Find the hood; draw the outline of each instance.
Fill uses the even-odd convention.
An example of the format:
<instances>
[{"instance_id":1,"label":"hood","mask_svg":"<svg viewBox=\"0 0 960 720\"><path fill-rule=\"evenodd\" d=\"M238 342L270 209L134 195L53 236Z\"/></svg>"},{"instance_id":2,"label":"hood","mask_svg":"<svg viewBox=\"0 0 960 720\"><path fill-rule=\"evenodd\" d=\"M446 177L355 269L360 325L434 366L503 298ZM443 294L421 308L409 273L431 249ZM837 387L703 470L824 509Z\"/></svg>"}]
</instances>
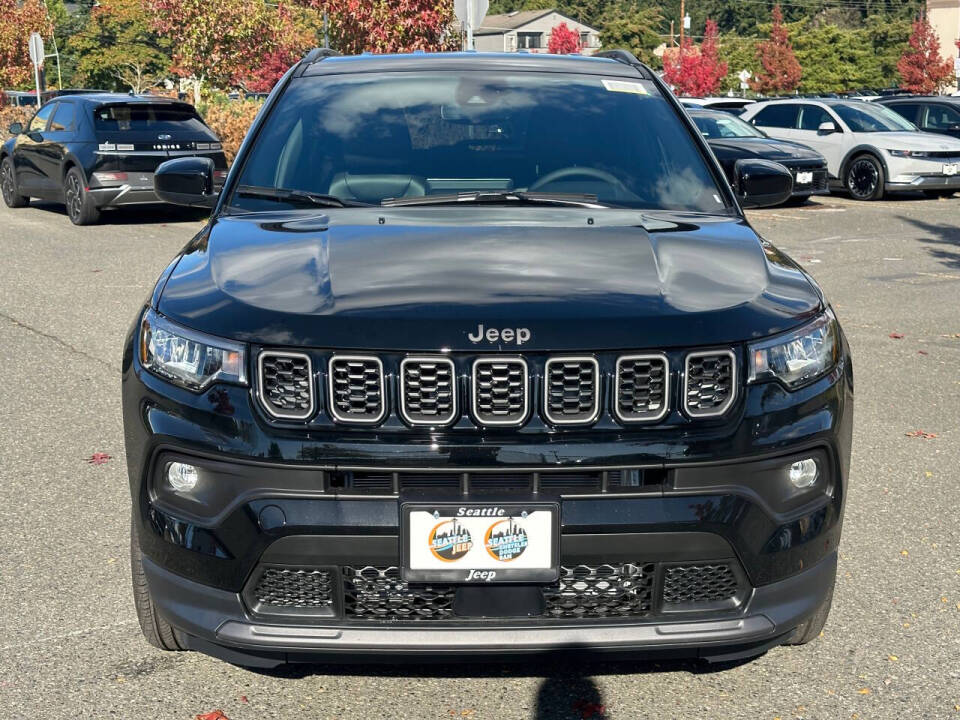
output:
<instances>
[{"instance_id":1,"label":"hood","mask_svg":"<svg viewBox=\"0 0 960 720\"><path fill-rule=\"evenodd\" d=\"M734 153L740 158L753 157L767 159L777 162L796 160L820 160L826 162L820 153L802 144L770 138L734 138L712 139L708 141L713 150L722 149Z\"/></svg>"},{"instance_id":2,"label":"hood","mask_svg":"<svg viewBox=\"0 0 960 720\"><path fill-rule=\"evenodd\" d=\"M874 143L884 149L905 150L950 151L955 151L960 155L960 140L943 135L919 131L915 132L907 131L903 132L888 132L863 134L875 138Z\"/></svg>"},{"instance_id":3,"label":"hood","mask_svg":"<svg viewBox=\"0 0 960 720\"><path fill-rule=\"evenodd\" d=\"M821 308L819 292L790 260L762 241L742 218L642 216L635 211L601 210L592 217L582 209L524 208L522 212L494 205L466 208L342 209L322 216L299 212L219 217L187 247L163 288L157 310L183 325L215 335L254 343L325 348L420 350L508 350L515 346L471 342L468 335L480 335L477 327L530 330L523 350L660 348L733 342L769 335L798 325Z\"/></svg>"}]
</instances>

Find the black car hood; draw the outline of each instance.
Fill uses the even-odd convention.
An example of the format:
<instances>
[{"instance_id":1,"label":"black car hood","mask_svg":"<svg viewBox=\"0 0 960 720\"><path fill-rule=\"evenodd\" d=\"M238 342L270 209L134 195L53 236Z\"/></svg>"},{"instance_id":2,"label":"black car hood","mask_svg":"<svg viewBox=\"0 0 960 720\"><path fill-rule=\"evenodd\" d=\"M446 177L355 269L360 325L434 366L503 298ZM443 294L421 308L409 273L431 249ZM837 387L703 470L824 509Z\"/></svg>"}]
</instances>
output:
<instances>
[{"instance_id":1,"label":"black car hood","mask_svg":"<svg viewBox=\"0 0 960 720\"><path fill-rule=\"evenodd\" d=\"M633 211L600 210L591 218L587 210L535 208L511 209L493 207L330 210L329 215L282 213L222 217L212 222L186 249L161 293L158 311L184 325L219 336L261 344L359 349L435 350L516 349L516 344L472 343L467 336L479 328L528 328L531 337L522 348L539 350L657 348L734 342L772 334L799 324L821 308L821 296L802 271L738 219L671 216L670 221L646 218Z\"/></svg>"},{"instance_id":2,"label":"black car hood","mask_svg":"<svg viewBox=\"0 0 960 720\"><path fill-rule=\"evenodd\" d=\"M722 139L712 139L707 142L714 149L725 149L737 154L738 157L754 157L767 159L778 162L794 160L820 160L826 162L821 154L805 145L788 141L769 138L726 138Z\"/></svg>"}]
</instances>

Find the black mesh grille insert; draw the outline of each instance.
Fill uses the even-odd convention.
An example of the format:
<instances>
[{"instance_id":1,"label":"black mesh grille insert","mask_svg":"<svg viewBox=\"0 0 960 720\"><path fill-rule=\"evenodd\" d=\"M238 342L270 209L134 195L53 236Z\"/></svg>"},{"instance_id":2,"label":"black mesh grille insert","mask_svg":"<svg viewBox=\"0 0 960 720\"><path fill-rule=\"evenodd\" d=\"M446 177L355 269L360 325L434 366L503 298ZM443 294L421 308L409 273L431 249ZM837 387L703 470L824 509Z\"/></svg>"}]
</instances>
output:
<instances>
[{"instance_id":1,"label":"black mesh grille insert","mask_svg":"<svg viewBox=\"0 0 960 720\"><path fill-rule=\"evenodd\" d=\"M729 564L702 564L667 567L664 572L663 603L670 604L705 603L725 600L735 597L739 588L737 579Z\"/></svg>"},{"instance_id":2,"label":"black mesh grille insert","mask_svg":"<svg viewBox=\"0 0 960 720\"><path fill-rule=\"evenodd\" d=\"M700 353L687 356L684 401L687 414L694 417L719 415L726 411L733 399L736 391L734 356L730 351L719 351L710 353Z\"/></svg>"},{"instance_id":3,"label":"black mesh grille insert","mask_svg":"<svg viewBox=\"0 0 960 720\"><path fill-rule=\"evenodd\" d=\"M344 614L346 619L392 620L440 620L452 618L455 587L448 585L418 585L413 589L400 579L400 571L398 567L346 566L342 568L344 588Z\"/></svg>"},{"instance_id":4,"label":"black mesh grille insert","mask_svg":"<svg viewBox=\"0 0 960 720\"><path fill-rule=\"evenodd\" d=\"M341 356L330 359L329 373L330 395L330 409L335 419L344 422L367 423L378 422L385 414L385 404L382 366L376 357L351 357Z\"/></svg>"},{"instance_id":5,"label":"black mesh grille insert","mask_svg":"<svg viewBox=\"0 0 960 720\"><path fill-rule=\"evenodd\" d=\"M649 615L652 608L653 587L656 567L654 563L639 564L625 563L623 564L581 565L561 568L559 584L545 589L546 615L555 618L591 618L635 616Z\"/></svg>"},{"instance_id":6,"label":"black mesh grille insert","mask_svg":"<svg viewBox=\"0 0 960 720\"><path fill-rule=\"evenodd\" d=\"M314 405L311 365L309 358L302 354L269 352L260 354L259 366L260 374L259 380L261 401L266 411L277 418L304 419L312 414Z\"/></svg>"},{"instance_id":7,"label":"black mesh grille insert","mask_svg":"<svg viewBox=\"0 0 960 720\"><path fill-rule=\"evenodd\" d=\"M548 359L545 371L546 376L545 389L544 411L548 420L556 424L591 423L596 417L599 406L599 371L597 362L591 358Z\"/></svg>"},{"instance_id":8,"label":"black mesh grille insert","mask_svg":"<svg viewBox=\"0 0 960 720\"><path fill-rule=\"evenodd\" d=\"M480 423L490 425L519 425L526 419L528 386L526 363L519 359L485 360L475 361L473 373L473 409L475 417Z\"/></svg>"},{"instance_id":9,"label":"black mesh grille insert","mask_svg":"<svg viewBox=\"0 0 960 720\"><path fill-rule=\"evenodd\" d=\"M663 356L629 356L619 358L617 362L616 395L616 415L623 421L654 421L664 417L668 408L668 396L669 380L667 359Z\"/></svg>"},{"instance_id":10,"label":"black mesh grille insert","mask_svg":"<svg viewBox=\"0 0 960 720\"><path fill-rule=\"evenodd\" d=\"M254 599L262 606L269 608L323 608L332 607L335 596L335 572L328 570L313 570L270 567L266 569L260 577L253 594Z\"/></svg>"},{"instance_id":11,"label":"black mesh grille insert","mask_svg":"<svg viewBox=\"0 0 960 720\"><path fill-rule=\"evenodd\" d=\"M456 415L456 388L454 366L452 360L441 358L409 358L403 361L401 371L402 392L401 397L401 406L404 417L412 424L447 424L453 421Z\"/></svg>"}]
</instances>

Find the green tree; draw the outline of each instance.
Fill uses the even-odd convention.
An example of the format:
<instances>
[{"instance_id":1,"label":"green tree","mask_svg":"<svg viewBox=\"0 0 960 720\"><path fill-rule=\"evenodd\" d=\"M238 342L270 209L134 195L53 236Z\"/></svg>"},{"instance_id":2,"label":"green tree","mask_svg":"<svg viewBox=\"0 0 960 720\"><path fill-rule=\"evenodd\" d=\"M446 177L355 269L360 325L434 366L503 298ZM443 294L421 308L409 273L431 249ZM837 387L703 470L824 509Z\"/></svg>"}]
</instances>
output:
<instances>
[{"instance_id":1,"label":"green tree","mask_svg":"<svg viewBox=\"0 0 960 720\"><path fill-rule=\"evenodd\" d=\"M619 5L602 18L600 40L604 48L621 48L629 50L642 61L654 67L661 67L661 59L654 55L654 50L664 42L658 33L663 21L660 11L655 7L639 8Z\"/></svg>"}]
</instances>

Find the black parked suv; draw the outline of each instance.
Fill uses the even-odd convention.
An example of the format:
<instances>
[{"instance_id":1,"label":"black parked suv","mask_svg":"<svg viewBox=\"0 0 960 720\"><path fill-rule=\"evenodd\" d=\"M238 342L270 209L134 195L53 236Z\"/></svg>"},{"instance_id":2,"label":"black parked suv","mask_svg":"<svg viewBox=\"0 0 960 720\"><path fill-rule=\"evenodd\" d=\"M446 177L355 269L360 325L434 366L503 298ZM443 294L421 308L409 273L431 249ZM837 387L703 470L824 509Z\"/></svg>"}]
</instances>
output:
<instances>
[{"instance_id":1,"label":"black parked suv","mask_svg":"<svg viewBox=\"0 0 960 720\"><path fill-rule=\"evenodd\" d=\"M17 122L8 129L13 136L0 147L0 187L5 204L12 208L25 207L32 197L63 203L71 221L78 225L94 224L99 220L101 210L124 205L159 202L153 188L153 172L159 164L173 157L193 156L209 158L214 164L214 182L221 187L226 174L226 161L219 139L197 114L191 105L166 98L93 92L59 97L41 107L25 128Z\"/></svg>"},{"instance_id":2,"label":"black parked suv","mask_svg":"<svg viewBox=\"0 0 960 720\"><path fill-rule=\"evenodd\" d=\"M819 288L800 266L754 233L740 207L783 202L793 188L785 168L765 160L740 161L732 189L696 127L657 76L622 50L591 58L507 54L461 54L337 57L314 50L280 80L247 136L221 194L214 193L210 159L174 159L159 168L154 182L161 198L214 208L210 222L165 269L130 330L123 358L123 412L133 506L131 551L136 605L145 637L164 650L195 649L250 666L323 658L502 656L509 653L677 650L706 658L732 657L817 637L831 607L850 454L853 383L848 344Z\"/></svg>"}]
</instances>

